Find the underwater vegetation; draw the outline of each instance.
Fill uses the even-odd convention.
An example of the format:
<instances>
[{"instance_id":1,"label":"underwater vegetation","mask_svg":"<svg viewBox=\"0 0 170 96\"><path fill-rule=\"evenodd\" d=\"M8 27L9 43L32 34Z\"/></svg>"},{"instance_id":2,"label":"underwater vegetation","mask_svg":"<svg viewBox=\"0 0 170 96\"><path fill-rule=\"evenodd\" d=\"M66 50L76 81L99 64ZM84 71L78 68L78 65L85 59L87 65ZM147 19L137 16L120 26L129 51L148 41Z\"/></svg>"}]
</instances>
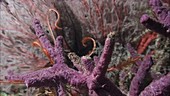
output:
<instances>
[{"instance_id":1,"label":"underwater vegetation","mask_svg":"<svg viewBox=\"0 0 170 96\"><path fill-rule=\"evenodd\" d=\"M27 17L26 13L21 14L22 20L15 11L16 5L13 10L8 0L0 1L3 6L4 11L3 16L12 16L15 22L10 22L7 28L6 25L5 19L1 18L3 23L0 27L1 46L0 85L0 95L5 96L16 96L86 96L170 96L170 5L168 0L143 0L139 1L133 0L68 0L35 1L29 0L28 1L20 0L19 4L22 3L27 5L29 11L28 14L31 17ZM45 7L39 7L40 3ZM14 28L9 28L12 24ZM19 24L15 26L13 23ZM30 22L24 22L25 20Z\"/></svg>"}]
</instances>

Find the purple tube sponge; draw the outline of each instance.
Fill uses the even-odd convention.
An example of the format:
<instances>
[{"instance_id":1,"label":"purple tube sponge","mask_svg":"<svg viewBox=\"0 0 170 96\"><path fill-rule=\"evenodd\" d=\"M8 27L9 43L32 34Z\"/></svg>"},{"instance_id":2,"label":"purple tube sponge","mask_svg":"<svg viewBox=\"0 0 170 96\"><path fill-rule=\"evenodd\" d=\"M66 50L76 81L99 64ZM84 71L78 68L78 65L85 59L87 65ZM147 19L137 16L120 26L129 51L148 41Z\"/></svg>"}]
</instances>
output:
<instances>
[{"instance_id":1,"label":"purple tube sponge","mask_svg":"<svg viewBox=\"0 0 170 96\"><path fill-rule=\"evenodd\" d=\"M168 74L167 75L162 77L159 79L155 81L154 81L144 89L144 92L143 90L139 96L170 96L170 73Z\"/></svg>"},{"instance_id":2,"label":"purple tube sponge","mask_svg":"<svg viewBox=\"0 0 170 96\"><path fill-rule=\"evenodd\" d=\"M55 44L55 51L54 49L55 54L54 61L56 61L56 64L64 64L65 59L64 55L63 42L63 37L62 36L58 36L56 39Z\"/></svg>"},{"instance_id":3,"label":"purple tube sponge","mask_svg":"<svg viewBox=\"0 0 170 96\"><path fill-rule=\"evenodd\" d=\"M113 41L112 38L114 34L115 33L110 33L109 35L108 33L107 39L106 37L104 48L102 53L97 64L92 73L89 77L88 82L87 80L87 85L89 89L89 96L109 96L107 95L102 95L104 94L100 93L105 91L112 96L125 96L112 82L105 77L105 74L106 72L111 59L111 57L114 43L113 45ZM98 89L103 89L103 91L101 90ZM99 95L96 95L97 94Z\"/></svg>"},{"instance_id":4,"label":"purple tube sponge","mask_svg":"<svg viewBox=\"0 0 170 96\"><path fill-rule=\"evenodd\" d=\"M83 68L84 66L85 72L86 74L90 74L93 70L95 66L94 67L94 62L91 57L87 56L83 56L82 58L81 56L81 61Z\"/></svg>"},{"instance_id":5,"label":"purple tube sponge","mask_svg":"<svg viewBox=\"0 0 170 96\"><path fill-rule=\"evenodd\" d=\"M168 27L164 27L164 25L159 22L156 21L152 19L146 14L144 14L141 18L141 23L147 28L154 31L167 37L170 37L170 32L167 32L168 29L169 31Z\"/></svg>"},{"instance_id":6,"label":"purple tube sponge","mask_svg":"<svg viewBox=\"0 0 170 96\"><path fill-rule=\"evenodd\" d=\"M47 50L50 55L50 57L54 59L54 54L55 56L54 52L55 54L54 49L50 42L47 38L47 36L46 36L44 31L41 25L39 20L38 19L34 19L34 24L33 25L36 35L41 43L43 47L43 48L47 49Z\"/></svg>"},{"instance_id":7,"label":"purple tube sponge","mask_svg":"<svg viewBox=\"0 0 170 96\"><path fill-rule=\"evenodd\" d=\"M107 38L105 42L104 49L99 59L98 57L98 62L93 60L92 58L82 57L78 63L82 65L85 70L80 70L85 72L80 72L71 68L68 67L65 61L63 45L63 37L59 35L56 39L55 43L54 48L52 47L50 43L47 39L42 30L42 28L38 20L35 20L35 28L36 34L45 48L49 50L54 49L51 51L55 53L51 53L55 62L55 64L51 67L33 72L17 75L13 75L8 77L8 80L24 80L27 87L42 87L40 86L48 87L52 87L59 88L58 91L61 90L59 89L63 90L61 94L65 94L61 84L68 84L80 90L87 90L86 94L87 93L91 96L125 96L110 80L105 77L106 71L110 62L113 46L113 40L112 40L114 33L110 33ZM97 62L96 66L93 64ZM89 73L87 74L83 74L87 72ZM77 64L72 64L75 65Z\"/></svg>"},{"instance_id":8,"label":"purple tube sponge","mask_svg":"<svg viewBox=\"0 0 170 96\"><path fill-rule=\"evenodd\" d=\"M130 91L129 92L130 96L139 96L140 92L140 87L142 84L145 77L153 64L150 56L146 56L146 57L142 62L136 74L131 83L130 87Z\"/></svg>"},{"instance_id":9,"label":"purple tube sponge","mask_svg":"<svg viewBox=\"0 0 170 96\"><path fill-rule=\"evenodd\" d=\"M150 5L158 20L159 21L156 21L152 19L147 15L145 14L141 17L140 21L145 27L154 31L165 36L170 38L170 8L166 7L168 6L163 6L162 2L159 0L150 0L149 5L150 3Z\"/></svg>"},{"instance_id":10,"label":"purple tube sponge","mask_svg":"<svg viewBox=\"0 0 170 96\"><path fill-rule=\"evenodd\" d=\"M112 36L116 33L110 33L106 39L105 41L105 45L103 51L99 60L97 64L96 65L96 66L93 71L94 78L95 77L99 78L105 76L105 74L106 72L111 59L113 47L114 43L113 45Z\"/></svg>"}]
</instances>

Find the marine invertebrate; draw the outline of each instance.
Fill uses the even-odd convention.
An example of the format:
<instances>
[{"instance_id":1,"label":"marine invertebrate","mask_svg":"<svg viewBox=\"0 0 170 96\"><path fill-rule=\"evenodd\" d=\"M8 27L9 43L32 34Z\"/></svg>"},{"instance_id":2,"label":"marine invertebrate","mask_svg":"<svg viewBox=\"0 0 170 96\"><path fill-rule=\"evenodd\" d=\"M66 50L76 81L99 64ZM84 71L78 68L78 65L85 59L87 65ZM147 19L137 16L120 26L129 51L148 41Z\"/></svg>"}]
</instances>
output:
<instances>
[{"instance_id":1,"label":"marine invertebrate","mask_svg":"<svg viewBox=\"0 0 170 96\"><path fill-rule=\"evenodd\" d=\"M101 94L106 94L121 96L123 96L123 95L119 89L109 80L105 77L105 75L111 56L113 43L112 38L112 36L115 34L111 33L109 34L105 42L105 46L102 54L98 62L94 68L92 69L94 70L89 70L87 67L87 71L88 71L92 72L88 75L83 75L75 70L71 69L65 64L64 59L63 53L64 53L62 45L63 43L63 38L62 36L58 36L55 43L55 49L52 47L43 33L42 28L38 20L36 19L34 22L34 23L36 34L38 37L43 47L50 51L49 53L52 58L53 58L55 63L52 67L34 72L26 74L9 76L8 79L11 80L24 80L27 87L31 87L50 86L56 86L60 83L59 82L67 83L78 88L85 88L89 89L89 95L97 95L101 96ZM101 93L101 90L103 90L103 92ZM86 63L90 63L88 62L83 62ZM86 60L86 58L83 59ZM84 64L87 65L89 64ZM104 81L102 80L105 79ZM112 90L109 89L111 88Z\"/></svg>"},{"instance_id":2,"label":"marine invertebrate","mask_svg":"<svg viewBox=\"0 0 170 96\"><path fill-rule=\"evenodd\" d=\"M169 96L170 94L167 90L169 90L170 86L170 83L168 79L170 78L169 72L167 75L166 75L157 80L153 81L142 91L140 87L144 81L143 81L146 75L151 73L148 72L153 64L153 60L152 62L151 56L152 52L151 54L145 56L144 60L138 60L136 61L137 67L137 71L131 83L130 88L130 96ZM130 51L132 57L134 57L138 56L137 52L134 49L129 43L127 46L129 51ZM161 82L164 81L166 82ZM155 82L157 83L154 83ZM147 90L148 89L150 90Z\"/></svg>"},{"instance_id":3,"label":"marine invertebrate","mask_svg":"<svg viewBox=\"0 0 170 96\"><path fill-rule=\"evenodd\" d=\"M37 21L36 20L35 25L38 28L35 28L37 32L38 29L38 35L37 36L42 39L41 40L43 48L46 48L47 52L52 49L53 53L48 53L49 57L54 59L55 65L46 69L40 70L35 72L31 72L27 74L29 75L23 74L9 77L9 79L19 79L24 80L28 87L33 86L54 86L61 96L65 93L65 84L68 84L73 86L77 89L87 89L85 93L89 94L90 95L109 95L109 94L117 96L116 92L114 93L115 90L112 90L112 88L117 90L117 88L113 86L113 84L109 79L105 78L105 70L108 65L109 60L111 57L110 55L112 50L109 49L109 51L103 50L103 52L102 57L98 56L97 58L91 58L88 56L78 57L78 61L72 61L74 65L81 65L80 69L76 66L78 70L78 71L67 67L65 60L65 56L63 55L65 53L62 45L62 41L63 37L61 36L57 36L57 38L55 41L55 46L52 45L52 47L50 46L47 47L48 44L50 44L47 40L49 39L44 40L41 38L46 38L44 34L40 33L44 31L39 31L40 29L42 30L41 27ZM137 62L138 61L142 62L138 64L138 69L142 69L140 65L143 64L143 65L148 64L152 61L148 61L151 59L138 60L137 58ZM142 77L140 77L140 73L137 69L136 77L133 78L140 78L143 78L137 81L135 81L136 79L133 80L138 83L138 82L142 82L142 80L144 77L145 73L143 73ZM107 41L104 49L107 49L108 46L106 46L110 42L110 38L109 37L105 40ZM140 86L135 86L138 88L131 88L133 89L137 89L139 95L138 87ZM123 64L127 65L130 61L131 64L131 59L129 62ZM161 89L162 92L164 92L164 89ZM120 90L116 91L120 93ZM135 59L134 57L132 60L134 63L133 59ZM79 83L79 82L83 82L84 83ZM136 57L138 58L138 54ZM81 79L79 78L83 78L83 80ZM132 83L132 85L134 84L136 83ZM104 54L105 51L106 54ZM62 53L64 53L63 54L59 54ZM97 75L97 76L94 75L98 74ZM134 90L130 91L133 92L133 91ZM111 47L110 45L109 48ZM75 63L77 62L78 64ZM105 63L100 63L103 62ZM168 86L170 85L165 85Z\"/></svg>"},{"instance_id":4,"label":"marine invertebrate","mask_svg":"<svg viewBox=\"0 0 170 96\"><path fill-rule=\"evenodd\" d=\"M61 29L58 25L60 19L60 15L58 11L54 9L49 9L49 10L47 14L47 23L51 34L51 38L52 37L54 42L55 42L55 38L51 27L50 24L48 13L50 12L53 11L56 13L58 18L57 17L57 21L56 19L54 26L55 24L55 28L60 29L61 31L62 27Z\"/></svg>"},{"instance_id":5,"label":"marine invertebrate","mask_svg":"<svg viewBox=\"0 0 170 96\"><path fill-rule=\"evenodd\" d=\"M156 38L157 38L157 33L156 32L152 32L152 33L149 32L147 33L142 37L138 47L137 49L137 53L140 54L142 54L145 50L147 46L148 46L150 42Z\"/></svg>"},{"instance_id":6,"label":"marine invertebrate","mask_svg":"<svg viewBox=\"0 0 170 96\"><path fill-rule=\"evenodd\" d=\"M168 73L168 74L162 77L158 80L154 81L143 90L139 96L169 96L170 94L170 90L169 92L170 88L170 73Z\"/></svg>"},{"instance_id":7,"label":"marine invertebrate","mask_svg":"<svg viewBox=\"0 0 170 96\"><path fill-rule=\"evenodd\" d=\"M113 41L113 37L114 33L113 32L109 33L105 41L105 45L102 53L98 61L96 61L92 59L85 56L84 55L81 59L81 63L85 65L82 67L86 70L80 70L80 69L77 71L73 69L68 67L64 60L65 60L64 54L63 43L63 37L59 35L56 39L54 48L51 46L47 44L49 44L48 40L43 33L43 31L39 21L36 19L34 22L35 29L36 33L39 38L40 42L45 46L43 47L50 51L49 53L50 55L54 60L55 64L51 67L33 72L28 73L24 74L12 75L7 77L8 80L23 80L25 83L27 87L40 87L42 86L55 87L59 90L64 90L62 84L63 83L65 83L75 87L76 88L80 90L86 90L86 94L87 92L89 96L109 96L107 95L114 96L125 96L109 79L105 77L106 72L111 58L112 53ZM139 90L140 85L145 77L150 68L153 63L149 55L143 60L137 60L136 63L138 62L139 67L137 72L131 83L130 90L130 95L132 96L136 96L140 94L149 94L150 91L143 90L145 91L142 93ZM161 94L162 93L166 90L165 89L169 88L169 84L168 80L170 75L166 75L165 78L155 81L160 83L162 87L158 87ZM152 88L149 86L156 86L157 83L150 83L152 84L145 88ZM162 83L159 81L164 80L166 81L165 88L164 89L164 85L163 81ZM131 53L134 53L132 47L131 49L129 44L128 46L130 49ZM59 94L65 94L64 91L59 91L58 90ZM151 90L153 89L148 89Z\"/></svg>"},{"instance_id":8,"label":"marine invertebrate","mask_svg":"<svg viewBox=\"0 0 170 96\"><path fill-rule=\"evenodd\" d=\"M142 57L138 57L136 58L128 58L128 60L122 62L116 66L111 66L111 67L107 69L107 71L120 70L129 65L134 63Z\"/></svg>"},{"instance_id":9,"label":"marine invertebrate","mask_svg":"<svg viewBox=\"0 0 170 96\"><path fill-rule=\"evenodd\" d=\"M162 0L149 0L149 3L154 13L155 13L158 20L156 21L151 18L146 14L145 14L141 17L140 21L145 27L154 31L165 36L170 38L170 8L167 7L169 6L164 6L161 1Z\"/></svg>"},{"instance_id":10,"label":"marine invertebrate","mask_svg":"<svg viewBox=\"0 0 170 96\"><path fill-rule=\"evenodd\" d=\"M85 43L90 40L93 42L93 47L91 51L89 51L87 55L90 56L92 55L96 48L96 43L94 39L90 37L84 37L82 41L83 46L86 47L88 46L85 44Z\"/></svg>"},{"instance_id":11,"label":"marine invertebrate","mask_svg":"<svg viewBox=\"0 0 170 96\"><path fill-rule=\"evenodd\" d=\"M40 48L42 51L48 58L51 64L54 64L54 62L52 58L50 56L48 52L45 48L42 47L42 45L39 40L37 40L33 42L32 45L37 47L41 47Z\"/></svg>"},{"instance_id":12,"label":"marine invertebrate","mask_svg":"<svg viewBox=\"0 0 170 96\"><path fill-rule=\"evenodd\" d=\"M150 56L146 56L146 57L141 64L135 76L131 82L130 88L129 92L130 96L138 96L140 93L140 87L141 89L140 85L141 86L143 82L142 82L146 76L148 72L153 64L153 63Z\"/></svg>"}]
</instances>

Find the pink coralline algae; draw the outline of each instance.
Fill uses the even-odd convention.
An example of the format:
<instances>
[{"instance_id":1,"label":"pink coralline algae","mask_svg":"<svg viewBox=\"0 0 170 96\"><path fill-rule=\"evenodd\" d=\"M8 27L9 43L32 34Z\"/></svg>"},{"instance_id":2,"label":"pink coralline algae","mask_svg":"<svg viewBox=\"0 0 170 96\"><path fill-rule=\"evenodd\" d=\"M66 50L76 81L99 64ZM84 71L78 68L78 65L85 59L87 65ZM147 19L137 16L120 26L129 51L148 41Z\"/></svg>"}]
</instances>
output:
<instances>
[{"instance_id":1,"label":"pink coralline algae","mask_svg":"<svg viewBox=\"0 0 170 96\"><path fill-rule=\"evenodd\" d=\"M150 0L149 4L150 4L151 7L157 18L155 19L159 19L157 21L152 19L153 18L151 18L146 14L144 14L141 18L140 22L147 28L152 30L158 33L170 38L170 8L168 6L164 6L161 1L162 0Z\"/></svg>"}]
</instances>

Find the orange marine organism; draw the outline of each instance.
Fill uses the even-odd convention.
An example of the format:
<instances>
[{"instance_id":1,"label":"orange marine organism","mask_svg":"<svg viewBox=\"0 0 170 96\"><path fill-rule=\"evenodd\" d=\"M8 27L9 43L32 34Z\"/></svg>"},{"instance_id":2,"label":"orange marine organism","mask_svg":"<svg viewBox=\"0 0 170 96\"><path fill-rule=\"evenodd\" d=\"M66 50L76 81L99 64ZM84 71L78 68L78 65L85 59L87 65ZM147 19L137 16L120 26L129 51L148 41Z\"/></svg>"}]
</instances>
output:
<instances>
[{"instance_id":1,"label":"orange marine organism","mask_svg":"<svg viewBox=\"0 0 170 96\"><path fill-rule=\"evenodd\" d=\"M37 40L33 42L32 45L36 47L40 47L40 48L45 55L47 56L51 64L54 64L54 62L50 56L48 52L45 48L43 48L39 40Z\"/></svg>"}]
</instances>

